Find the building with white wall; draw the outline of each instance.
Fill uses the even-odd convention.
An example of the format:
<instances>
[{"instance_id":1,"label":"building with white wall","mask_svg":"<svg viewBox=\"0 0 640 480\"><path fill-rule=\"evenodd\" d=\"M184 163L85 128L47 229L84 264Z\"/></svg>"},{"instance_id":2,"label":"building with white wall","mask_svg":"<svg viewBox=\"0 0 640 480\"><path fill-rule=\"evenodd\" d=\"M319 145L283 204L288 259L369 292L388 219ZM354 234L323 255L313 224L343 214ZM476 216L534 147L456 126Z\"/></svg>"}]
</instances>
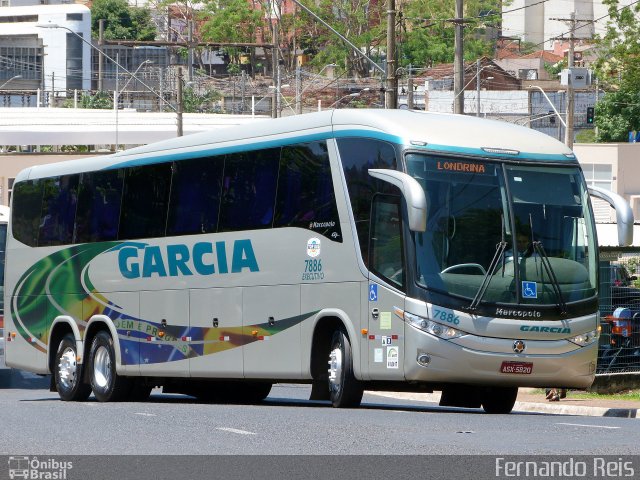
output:
<instances>
[{"instance_id":1,"label":"building with white wall","mask_svg":"<svg viewBox=\"0 0 640 480\"><path fill-rule=\"evenodd\" d=\"M516 37L528 42L534 43L545 49L552 49L554 39L563 36L567 37L570 30L570 24L552 19L557 18L568 19L573 11L577 22L575 37L582 39L591 39L596 34L601 35L605 33L606 26L609 19L607 9L601 0L549 0L545 2L538 0L514 0L507 6L503 7L502 24L502 34L507 37ZM636 3L635 0L620 0L620 6L626 6L632 3Z\"/></svg>"},{"instance_id":2,"label":"building with white wall","mask_svg":"<svg viewBox=\"0 0 640 480\"><path fill-rule=\"evenodd\" d=\"M72 32L76 33L91 43L91 22L90 9L83 5L71 4L53 5L21 6L0 8L0 84L15 78L6 88L34 89L39 88L49 91L55 90L57 92L76 89L91 89L91 47ZM65 28L39 28L43 24L55 24Z\"/></svg>"}]
</instances>

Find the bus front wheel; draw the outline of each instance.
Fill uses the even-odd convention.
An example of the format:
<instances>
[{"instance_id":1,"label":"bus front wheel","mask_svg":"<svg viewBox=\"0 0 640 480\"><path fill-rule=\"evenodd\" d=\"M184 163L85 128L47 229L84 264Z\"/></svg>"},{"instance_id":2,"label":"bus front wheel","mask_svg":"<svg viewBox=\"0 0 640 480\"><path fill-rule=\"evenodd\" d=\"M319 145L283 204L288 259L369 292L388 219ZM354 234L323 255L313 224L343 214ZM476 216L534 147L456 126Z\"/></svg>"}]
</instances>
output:
<instances>
[{"instance_id":1,"label":"bus front wheel","mask_svg":"<svg viewBox=\"0 0 640 480\"><path fill-rule=\"evenodd\" d=\"M55 360L55 365L54 376L56 389L61 399L65 401L83 401L87 399L91 393L91 387L82 381L81 369L82 365L77 363L78 353L75 338L72 334L67 334L62 339L58 347Z\"/></svg>"},{"instance_id":2,"label":"bus front wheel","mask_svg":"<svg viewBox=\"0 0 640 480\"><path fill-rule=\"evenodd\" d=\"M328 378L330 397L333 406L338 408L351 407L356 407L360 405L363 394L363 387L359 381L355 378L353 371L353 362L352 351L350 341L348 336L344 329L340 328L333 333L330 344Z\"/></svg>"},{"instance_id":3,"label":"bus front wheel","mask_svg":"<svg viewBox=\"0 0 640 480\"><path fill-rule=\"evenodd\" d=\"M495 414L507 414L511 412L515 404L518 392L518 387L489 387L482 394L482 407L486 413Z\"/></svg>"},{"instance_id":4,"label":"bus front wheel","mask_svg":"<svg viewBox=\"0 0 640 480\"><path fill-rule=\"evenodd\" d=\"M99 401L104 402L121 401L127 399L131 390L131 384L130 379L117 375L115 365L115 351L112 338L110 334L104 330L97 333L92 342L90 353L91 383L91 387L95 396Z\"/></svg>"}]
</instances>

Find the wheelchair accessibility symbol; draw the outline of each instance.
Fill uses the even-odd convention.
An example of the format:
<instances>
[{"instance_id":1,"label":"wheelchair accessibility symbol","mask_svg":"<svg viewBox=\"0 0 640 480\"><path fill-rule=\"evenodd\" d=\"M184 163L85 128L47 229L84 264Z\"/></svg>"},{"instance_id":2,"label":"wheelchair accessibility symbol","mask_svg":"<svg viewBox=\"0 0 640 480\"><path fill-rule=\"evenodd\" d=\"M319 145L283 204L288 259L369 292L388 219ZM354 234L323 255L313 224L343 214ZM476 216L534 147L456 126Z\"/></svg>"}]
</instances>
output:
<instances>
[{"instance_id":1,"label":"wheelchair accessibility symbol","mask_svg":"<svg viewBox=\"0 0 640 480\"><path fill-rule=\"evenodd\" d=\"M538 283L534 282L523 281L522 284L522 292L523 298L537 298L537 284Z\"/></svg>"},{"instance_id":2,"label":"wheelchair accessibility symbol","mask_svg":"<svg viewBox=\"0 0 640 480\"><path fill-rule=\"evenodd\" d=\"M374 284L370 284L369 289L369 301L373 302L377 302L378 298L378 285Z\"/></svg>"}]
</instances>

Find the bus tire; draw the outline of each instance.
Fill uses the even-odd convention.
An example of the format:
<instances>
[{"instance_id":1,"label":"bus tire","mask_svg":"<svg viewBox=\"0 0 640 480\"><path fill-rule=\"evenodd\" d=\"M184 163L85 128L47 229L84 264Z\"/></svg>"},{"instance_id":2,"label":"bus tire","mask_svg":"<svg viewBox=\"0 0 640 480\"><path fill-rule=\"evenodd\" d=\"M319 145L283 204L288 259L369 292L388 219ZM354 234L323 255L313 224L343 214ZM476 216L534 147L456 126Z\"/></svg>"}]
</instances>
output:
<instances>
[{"instance_id":1,"label":"bus tire","mask_svg":"<svg viewBox=\"0 0 640 480\"><path fill-rule=\"evenodd\" d=\"M272 384L267 382L243 382L240 389L242 395L241 400L242 403L253 404L260 403L267 398L272 388Z\"/></svg>"},{"instance_id":2,"label":"bus tire","mask_svg":"<svg viewBox=\"0 0 640 480\"><path fill-rule=\"evenodd\" d=\"M96 398L101 402L107 402L122 401L127 399L131 391L131 380L121 376L116 373L115 364L115 353L112 336L106 331L102 330L97 333L93 340L90 351L90 367L91 387Z\"/></svg>"},{"instance_id":3,"label":"bus tire","mask_svg":"<svg viewBox=\"0 0 640 480\"><path fill-rule=\"evenodd\" d=\"M482 407L486 413L493 414L510 414L514 406L518 392L518 387L489 387L482 393Z\"/></svg>"},{"instance_id":4,"label":"bus tire","mask_svg":"<svg viewBox=\"0 0 640 480\"><path fill-rule=\"evenodd\" d=\"M333 333L330 345L329 358L328 383L330 394L330 399L333 407L340 408L356 407L360 405L363 394L363 386L355 377L353 371L353 362L351 346L349 338L344 328L340 328Z\"/></svg>"},{"instance_id":5,"label":"bus tire","mask_svg":"<svg viewBox=\"0 0 640 480\"><path fill-rule=\"evenodd\" d=\"M91 395L91 387L82 381L82 365L77 363L78 354L75 337L69 333L64 336L58 346L56 353L54 369L54 380L56 389L61 399L65 401L85 401Z\"/></svg>"}]
</instances>

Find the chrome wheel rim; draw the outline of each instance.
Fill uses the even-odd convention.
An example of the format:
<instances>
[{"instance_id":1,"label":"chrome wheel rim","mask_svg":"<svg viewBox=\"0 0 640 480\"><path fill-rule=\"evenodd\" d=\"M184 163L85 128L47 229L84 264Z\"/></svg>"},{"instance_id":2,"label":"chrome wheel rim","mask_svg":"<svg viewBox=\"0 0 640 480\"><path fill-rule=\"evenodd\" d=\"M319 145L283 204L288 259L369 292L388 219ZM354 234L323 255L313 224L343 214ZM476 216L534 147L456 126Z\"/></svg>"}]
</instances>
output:
<instances>
[{"instance_id":1,"label":"chrome wheel rim","mask_svg":"<svg viewBox=\"0 0 640 480\"><path fill-rule=\"evenodd\" d=\"M103 346L99 346L95 353L93 361L93 377L95 386L103 389L110 385L112 372L111 371L111 359L108 350Z\"/></svg>"},{"instance_id":2,"label":"chrome wheel rim","mask_svg":"<svg viewBox=\"0 0 640 480\"><path fill-rule=\"evenodd\" d=\"M334 392L338 392L341 387L341 383L343 364L343 357L342 350L339 345L330 352L329 359L329 367L328 371L329 375L329 387L330 391Z\"/></svg>"},{"instance_id":3,"label":"chrome wheel rim","mask_svg":"<svg viewBox=\"0 0 640 480\"><path fill-rule=\"evenodd\" d=\"M73 388L76 382L77 366L76 355L74 349L70 347L66 347L59 358L58 369L58 373L60 385L66 390L69 390Z\"/></svg>"}]
</instances>

